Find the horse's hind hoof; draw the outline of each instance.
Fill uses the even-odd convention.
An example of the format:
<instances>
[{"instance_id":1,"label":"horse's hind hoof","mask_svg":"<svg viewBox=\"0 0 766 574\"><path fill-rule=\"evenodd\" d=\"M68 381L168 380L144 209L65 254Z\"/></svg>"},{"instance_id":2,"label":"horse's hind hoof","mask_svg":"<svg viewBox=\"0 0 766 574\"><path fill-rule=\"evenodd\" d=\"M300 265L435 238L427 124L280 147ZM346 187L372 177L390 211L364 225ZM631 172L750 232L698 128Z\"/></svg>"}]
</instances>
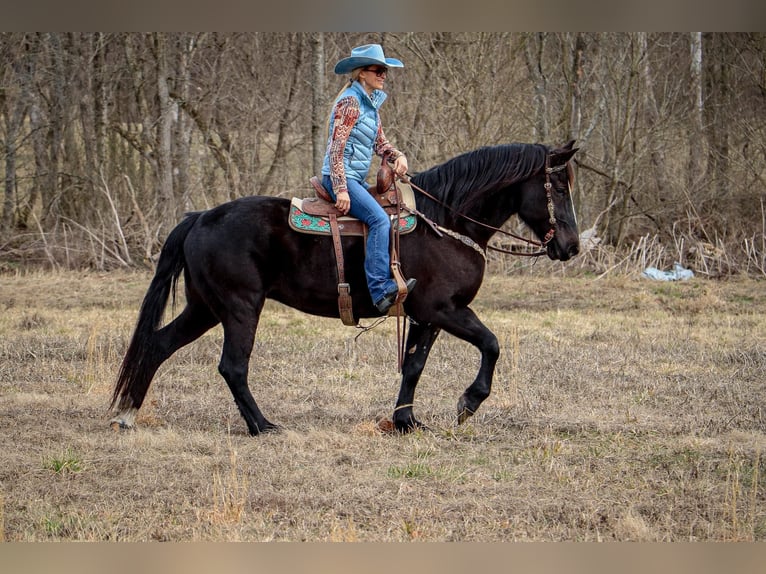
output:
<instances>
[{"instance_id":1,"label":"horse's hind hoof","mask_svg":"<svg viewBox=\"0 0 766 574\"><path fill-rule=\"evenodd\" d=\"M110 427L113 431L117 433L125 431L130 431L135 430L135 426L127 424L125 421L117 420L112 420L110 423Z\"/></svg>"},{"instance_id":2,"label":"horse's hind hoof","mask_svg":"<svg viewBox=\"0 0 766 574\"><path fill-rule=\"evenodd\" d=\"M262 435L277 434L282 433L284 429L279 425L272 423L268 422L261 426L256 425L248 429L248 434L253 437Z\"/></svg>"},{"instance_id":3,"label":"horse's hind hoof","mask_svg":"<svg viewBox=\"0 0 766 574\"><path fill-rule=\"evenodd\" d=\"M136 409L130 408L129 409L123 410L110 420L110 427L113 431L118 432L129 430L134 430L135 426L135 421Z\"/></svg>"}]
</instances>

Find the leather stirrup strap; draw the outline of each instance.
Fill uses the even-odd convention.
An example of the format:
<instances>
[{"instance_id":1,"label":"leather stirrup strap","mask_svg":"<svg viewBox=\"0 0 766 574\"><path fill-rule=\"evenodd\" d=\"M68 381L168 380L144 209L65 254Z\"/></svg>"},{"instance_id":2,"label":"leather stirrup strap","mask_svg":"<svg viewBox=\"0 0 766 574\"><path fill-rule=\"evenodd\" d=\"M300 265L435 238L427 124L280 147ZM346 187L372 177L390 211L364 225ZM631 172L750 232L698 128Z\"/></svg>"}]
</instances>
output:
<instances>
[{"instance_id":1,"label":"leather stirrup strap","mask_svg":"<svg viewBox=\"0 0 766 574\"><path fill-rule=\"evenodd\" d=\"M395 182L393 182L393 189L395 190L397 202L397 209L396 213L393 217L397 218L392 222L391 231L391 267L392 275L397 285L398 291L395 304L397 319L397 362L398 372L402 371L405 350L406 334L406 324L404 320L404 316L403 303L407 296L407 286L401 271L400 254L400 235L399 224L401 216L401 194L399 189Z\"/></svg>"},{"instance_id":2,"label":"leather stirrup strap","mask_svg":"<svg viewBox=\"0 0 766 574\"><path fill-rule=\"evenodd\" d=\"M391 269L393 277L397 285L398 291L396 302L398 304L402 303L406 297L407 293L406 283L401 271L400 256L400 235L399 224L401 217L401 195L398 186L393 182L393 189L395 190L397 198L397 212L391 217L396 219L391 222Z\"/></svg>"},{"instance_id":3,"label":"leather stirrup strap","mask_svg":"<svg viewBox=\"0 0 766 574\"><path fill-rule=\"evenodd\" d=\"M352 306L352 302L350 294L350 286L345 280L344 259L339 228L336 215L332 214L329 217L336 259L338 278L338 294L339 292L338 304L340 317L344 325L351 326L357 325L353 317Z\"/></svg>"}]
</instances>

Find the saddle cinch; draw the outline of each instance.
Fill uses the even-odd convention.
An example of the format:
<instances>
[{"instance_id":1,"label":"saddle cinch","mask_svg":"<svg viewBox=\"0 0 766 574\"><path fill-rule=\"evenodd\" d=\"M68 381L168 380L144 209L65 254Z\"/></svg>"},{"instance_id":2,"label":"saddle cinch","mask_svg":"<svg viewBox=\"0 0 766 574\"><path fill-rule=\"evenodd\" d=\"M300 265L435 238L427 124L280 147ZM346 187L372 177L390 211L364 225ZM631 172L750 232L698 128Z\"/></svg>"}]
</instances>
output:
<instances>
[{"instance_id":1,"label":"saddle cinch","mask_svg":"<svg viewBox=\"0 0 766 574\"><path fill-rule=\"evenodd\" d=\"M345 325L353 326L358 323L353 317L351 296L349 285L345 280L344 261L341 236L366 236L367 225L354 217L344 215L336 209L331 197L318 178L314 175L309 179L317 196L292 199L289 215L289 226L297 232L332 236L337 265L340 318ZM398 302L402 302L407 293L406 284L400 270L398 235L412 232L416 226L417 218L411 210L415 210L414 194L409 186L405 186L403 191L396 185L391 168L384 157L378 172L376 185L368 190L388 214L391 221L391 269L399 290ZM394 305L389 314L399 315L403 313L401 305Z\"/></svg>"}]
</instances>

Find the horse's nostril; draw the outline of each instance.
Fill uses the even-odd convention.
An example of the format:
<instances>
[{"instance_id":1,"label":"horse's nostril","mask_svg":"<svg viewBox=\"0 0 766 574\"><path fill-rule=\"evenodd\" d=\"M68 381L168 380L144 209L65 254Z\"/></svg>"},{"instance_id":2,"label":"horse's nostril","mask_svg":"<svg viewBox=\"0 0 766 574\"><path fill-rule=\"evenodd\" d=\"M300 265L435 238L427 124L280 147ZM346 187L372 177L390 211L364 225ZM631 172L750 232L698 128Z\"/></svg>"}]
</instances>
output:
<instances>
[{"instance_id":1,"label":"horse's nostril","mask_svg":"<svg viewBox=\"0 0 766 574\"><path fill-rule=\"evenodd\" d=\"M568 251L568 254L572 257L576 256L579 252L580 251L579 246L578 244L571 245Z\"/></svg>"}]
</instances>

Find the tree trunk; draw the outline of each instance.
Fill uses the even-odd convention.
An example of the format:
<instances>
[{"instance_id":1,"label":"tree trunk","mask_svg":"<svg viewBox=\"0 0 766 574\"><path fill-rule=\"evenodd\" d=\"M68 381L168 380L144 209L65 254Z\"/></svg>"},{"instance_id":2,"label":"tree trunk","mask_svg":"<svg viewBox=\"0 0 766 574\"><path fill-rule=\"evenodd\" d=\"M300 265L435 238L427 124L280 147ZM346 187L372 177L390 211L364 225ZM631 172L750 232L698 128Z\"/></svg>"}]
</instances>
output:
<instances>
[{"instance_id":1,"label":"tree trunk","mask_svg":"<svg viewBox=\"0 0 766 574\"><path fill-rule=\"evenodd\" d=\"M666 160L661 138L653 137L653 133L660 133L661 126L659 126L660 116L654 92L655 88L650 62L647 32L638 32L639 55L644 85L644 105L646 116L646 131L648 135L646 142L650 149L650 159L653 173L656 184L656 194L660 202L664 202L668 191Z\"/></svg>"},{"instance_id":2,"label":"tree trunk","mask_svg":"<svg viewBox=\"0 0 766 574\"><path fill-rule=\"evenodd\" d=\"M264 190L272 190L274 186L275 175L279 167L284 167L286 160L286 142L288 127L293 118L296 104L296 97L297 85L301 72L301 66L303 58L302 40L300 35L296 35L293 42L290 43L290 47L294 50L294 59L291 66L288 67L292 72L285 105L280 116L278 126L277 141L275 146L274 157L263 183Z\"/></svg>"},{"instance_id":3,"label":"tree trunk","mask_svg":"<svg viewBox=\"0 0 766 574\"><path fill-rule=\"evenodd\" d=\"M175 123L174 139L176 143L175 152L175 159L176 175L174 187L178 195L178 204L181 211L187 211L192 209L190 194L191 194L190 176L192 136L194 123L188 114L179 114ZM189 100L191 83L190 64L199 42L202 38L195 35L183 34L179 40L178 53L176 64L176 73L178 97L182 103Z\"/></svg>"},{"instance_id":4,"label":"tree trunk","mask_svg":"<svg viewBox=\"0 0 766 574\"><path fill-rule=\"evenodd\" d=\"M4 167L4 188L2 214L0 226L3 230L9 230L15 225L19 224L17 217L20 202L17 191L17 156L21 143L21 132L26 111L27 101L25 88L28 84L27 77L29 73L28 60L26 56L20 56L14 46L17 42L11 41L7 45L8 51L4 50L2 56L12 62L5 70L9 77L2 77L2 88L0 88L0 117L4 118L5 135L2 150L5 156ZM14 87L21 84L20 90ZM26 44L26 36L22 43Z\"/></svg>"},{"instance_id":5,"label":"tree trunk","mask_svg":"<svg viewBox=\"0 0 766 574\"><path fill-rule=\"evenodd\" d=\"M708 194L711 204L716 212L729 202L731 193L729 175L729 144L730 136L729 127L732 120L728 115L730 104L730 62L728 52L728 41L725 34L711 34L709 44L711 48L710 53L704 60L707 79L705 84L708 89L708 94L703 103L708 145L708 179L710 187Z\"/></svg>"},{"instance_id":6,"label":"tree trunk","mask_svg":"<svg viewBox=\"0 0 766 574\"><path fill-rule=\"evenodd\" d=\"M177 217L173 188L172 157L172 135L174 104L169 95L168 76L169 76L167 39L164 33L155 33L154 38L156 53L157 90L159 108L157 143L157 169L159 209L162 223L166 226L174 227Z\"/></svg>"},{"instance_id":7,"label":"tree trunk","mask_svg":"<svg viewBox=\"0 0 766 574\"><path fill-rule=\"evenodd\" d=\"M5 159L5 171L3 213L2 223L3 229L9 229L16 223L15 218L17 190L16 163L19 134L25 111L24 112L23 98L18 97L12 104L3 98L6 109L0 111L5 117L5 143L4 147Z\"/></svg>"},{"instance_id":8,"label":"tree trunk","mask_svg":"<svg viewBox=\"0 0 766 574\"><path fill-rule=\"evenodd\" d=\"M572 66L570 84L570 111L568 135L568 140L578 140L580 136L582 117L582 107L581 84L583 73L583 61L586 44L584 34L579 32L575 35L572 59Z\"/></svg>"},{"instance_id":9,"label":"tree trunk","mask_svg":"<svg viewBox=\"0 0 766 574\"><path fill-rule=\"evenodd\" d=\"M98 141L96 129L97 117L96 109L97 59L97 34L83 34L77 43L78 55L83 64L78 72L77 77L80 83L78 92L79 108L79 121L82 132L82 146L85 153L85 162L82 170L87 176L91 183L87 192L90 197L98 197L97 188L102 185L98 174L103 166L99 163L98 154Z\"/></svg>"},{"instance_id":10,"label":"tree trunk","mask_svg":"<svg viewBox=\"0 0 766 574\"><path fill-rule=\"evenodd\" d=\"M535 103L535 120L533 132L533 140L539 142L547 142L549 135L547 90L547 80L543 67L543 58L547 34L543 33L527 34L525 49L525 58L530 77L534 85Z\"/></svg>"},{"instance_id":11,"label":"tree trunk","mask_svg":"<svg viewBox=\"0 0 766 574\"><path fill-rule=\"evenodd\" d=\"M689 191L697 189L704 176L704 142L703 138L704 130L704 112L702 79L703 73L702 32L691 32L690 37L690 107L691 111L688 129L689 158L686 184Z\"/></svg>"},{"instance_id":12,"label":"tree trunk","mask_svg":"<svg viewBox=\"0 0 766 574\"><path fill-rule=\"evenodd\" d=\"M100 32L95 35L94 82L93 88L94 106L94 117L96 144L96 163L99 169L105 168L107 161L107 153L108 99L105 56L107 41L105 33Z\"/></svg>"},{"instance_id":13,"label":"tree trunk","mask_svg":"<svg viewBox=\"0 0 766 574\"><path fill-rule=\"evenodd\" d=\"M582 103L581 84L583 76L583 62L586 45L585 38L583 33L578 32L575 36L572 57L572 64L570 84L570 109L568 135L568 140L579 140L580 138L582 119ZM582 199L579 186L575 186L572 192L574 206L582 206ZM575 170L575 179L577 179L576 169L576 162L571 162ZM579 207L581 215L583 208Z\"/></svg>"},{"instance_id":14,"label":"tree trunk","mask_svg":"<svg viewBox=\"0 0 766 574\"><path fill-rule=\"evenodd\" d=\"M59 175L62 143L64 138L64 125L65 121L63 105L64 96L65 72L63 62L62 49L59 35L55 33L47 33L43 39L49 43L51 62L51 75L50 92L48 96L49 108L48 112L47 161L44 170L45 176L41 187L43 206L41 221L49 225L59 212L59 204L60 192Z\"/></svg>"},{"instance_id":15,"label":"tree trunk","mask_svg":"<svg viewBox=\"0 0 766 574\"><path fill-rule=\"evenodd\" d=\"M320 32L311 34L312 58L312 118L311 125L312 147L312 172L315 176L320 174L326 147L325 123L327 112L325 108L324 97L326 80L325 73L324 33Z\"/></svg>"},{"instance_id":16,"label":"tree trunk","mask_svg":"<svg viewBox=\"0 0 766 574\"><path fill-rule=\"evenodd\" d=\"M40 106L40 95L35 83L35 77L37 70L37 62L40 55L39 34L26 35L24 43L27 58L22 81L23 97L28 101L28 112L30 135L34 160L34 170L27 196L17 207L16 225L23 228L28 227L30 215L40 197L41 186L47 169L48 158L46 147L46 137L44 127L42 123L42 112Z\"/></svg>"}]
</instances>

